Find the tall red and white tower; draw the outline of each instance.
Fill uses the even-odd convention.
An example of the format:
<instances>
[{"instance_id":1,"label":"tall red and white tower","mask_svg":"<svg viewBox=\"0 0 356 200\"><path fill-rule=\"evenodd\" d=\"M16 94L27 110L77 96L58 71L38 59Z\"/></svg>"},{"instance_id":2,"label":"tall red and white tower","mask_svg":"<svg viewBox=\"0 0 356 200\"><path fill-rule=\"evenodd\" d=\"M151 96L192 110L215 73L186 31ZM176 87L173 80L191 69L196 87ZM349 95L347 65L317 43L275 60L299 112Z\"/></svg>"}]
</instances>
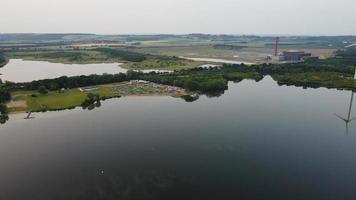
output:
<instances>
[{"instance_id":1,"label":"tall red and white tower","mask_svg":"<svg viewBox=\"0 0 356 200\"><path fill-rule=\"evenodd\" d=\"M280 37L276 37L275 50L275 55L277 58L279 51L279 45Z\"/></svg>"}]
</instances>

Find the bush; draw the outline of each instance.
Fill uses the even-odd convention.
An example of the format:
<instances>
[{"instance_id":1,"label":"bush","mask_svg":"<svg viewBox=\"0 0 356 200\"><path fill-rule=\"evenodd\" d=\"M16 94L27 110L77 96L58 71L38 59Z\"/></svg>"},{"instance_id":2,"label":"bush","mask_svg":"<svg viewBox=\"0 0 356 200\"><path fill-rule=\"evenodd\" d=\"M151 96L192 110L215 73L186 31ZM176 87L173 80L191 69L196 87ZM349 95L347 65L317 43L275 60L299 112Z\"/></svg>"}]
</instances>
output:
<instances>
[{"instance_id":1,"label":"bush","mask_svg":"<svg viewBox=\"0 0 356 200\"><path fill-rule=\"evenodd\" d=\"M45 86L41 86L38 88L38 92L43 95L48 93L48 91Z\"/></svg>"}]
</instances>

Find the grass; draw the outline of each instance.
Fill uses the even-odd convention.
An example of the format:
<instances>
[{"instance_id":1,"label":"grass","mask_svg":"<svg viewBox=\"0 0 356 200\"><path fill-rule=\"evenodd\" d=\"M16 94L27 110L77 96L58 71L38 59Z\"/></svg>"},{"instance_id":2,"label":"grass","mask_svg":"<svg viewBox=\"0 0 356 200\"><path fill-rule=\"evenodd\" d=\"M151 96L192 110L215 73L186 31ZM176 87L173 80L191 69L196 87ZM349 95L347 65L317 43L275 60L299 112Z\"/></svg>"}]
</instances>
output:
<instances>
[{"instance_id":1,"label":"grass","mask_svg":"<svg viewBox=\"0 0 356 200\"><path fill-rule=\"evenodd\" d=\"M36 91L19 91L12 94L14 101L26 101L27 106L25 110L21 110L21 108L10 108L10 111L36 111L49 110L56 110L67 109L75 107L80 105L86 99L86 93L82 92L77 89L72 89L64 92L65 93L54 92L50 92L47 94L40 94ZM37 95L35 97L31 95Z\"/></svg>"}]
</instances>

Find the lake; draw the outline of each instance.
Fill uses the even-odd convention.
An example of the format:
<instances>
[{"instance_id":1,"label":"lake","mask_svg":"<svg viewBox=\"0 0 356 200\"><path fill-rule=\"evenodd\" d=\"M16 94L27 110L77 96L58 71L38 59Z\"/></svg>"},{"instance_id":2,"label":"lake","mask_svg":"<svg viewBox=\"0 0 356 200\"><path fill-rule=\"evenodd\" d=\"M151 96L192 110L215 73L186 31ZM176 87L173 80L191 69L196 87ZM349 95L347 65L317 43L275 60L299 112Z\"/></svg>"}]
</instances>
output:
<instances>
[{"instance_id":1,"label":"lake","mask_svg":"<svg viewBox=\"0 0 356 200\"><path fill-rule=\"evenodd\" d=\"M128 97L104 101L100 108L89 111L80 108L68 111L41 113L35 113L33 120L23 120L24 114L16 114L4 125L0 125L0 199L36 199L40 200L57 199L141 199L150 200L251 199L326 200L324 199L349 200L356 198L356 122L349 124L349 130L347 134L345 123L334 115L347 116L350 102L351 92L325 89L305 89L287 86L278 86L270 77L266 77L259 82L247 80L237 83L229 83L229 88L222 96L211 98L203 96L197 101L189 103L178 98L168 97ZM352 116L356 116L356 109L352 107Z\"/></svg>"},{"instance_id":2,"label":"lake","mask_svg":"<svg viewBox=\"0 0 356 200\"><path fill-rule=\"evenodd\" d=\"M120 67L121 63L111 63L89 64L71 64L53 63L42 61L33 61L18 59L11 59L7 65L0 69L0 79L15 82L29 82L35 80L45 79L50 78L56 78L62 76L75 76L82 75L101 74L105 73L112 74L123 72L121 73L126 73L127 70Z\"/></svg>"}]
</instances>

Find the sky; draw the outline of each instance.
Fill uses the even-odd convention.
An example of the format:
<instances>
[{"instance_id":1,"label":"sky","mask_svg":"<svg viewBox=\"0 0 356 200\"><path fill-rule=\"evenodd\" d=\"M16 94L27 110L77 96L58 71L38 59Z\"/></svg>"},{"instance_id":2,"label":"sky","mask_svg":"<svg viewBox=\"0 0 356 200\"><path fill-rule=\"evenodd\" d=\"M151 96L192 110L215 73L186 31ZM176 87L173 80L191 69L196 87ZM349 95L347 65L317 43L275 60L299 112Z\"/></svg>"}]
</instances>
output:
<instances>
[{"instance_id":1,"label":"sky","mask_svg":"<svg viewBox=\"0 0 356 200\"><path fill-rule=\"evenodd\" d=\"M108 34L174 34L197 33L222 34L286 35L356 35L356 0L351 0L0 0L0 33L85 33Z\"/></svg>"}]
</instances>

